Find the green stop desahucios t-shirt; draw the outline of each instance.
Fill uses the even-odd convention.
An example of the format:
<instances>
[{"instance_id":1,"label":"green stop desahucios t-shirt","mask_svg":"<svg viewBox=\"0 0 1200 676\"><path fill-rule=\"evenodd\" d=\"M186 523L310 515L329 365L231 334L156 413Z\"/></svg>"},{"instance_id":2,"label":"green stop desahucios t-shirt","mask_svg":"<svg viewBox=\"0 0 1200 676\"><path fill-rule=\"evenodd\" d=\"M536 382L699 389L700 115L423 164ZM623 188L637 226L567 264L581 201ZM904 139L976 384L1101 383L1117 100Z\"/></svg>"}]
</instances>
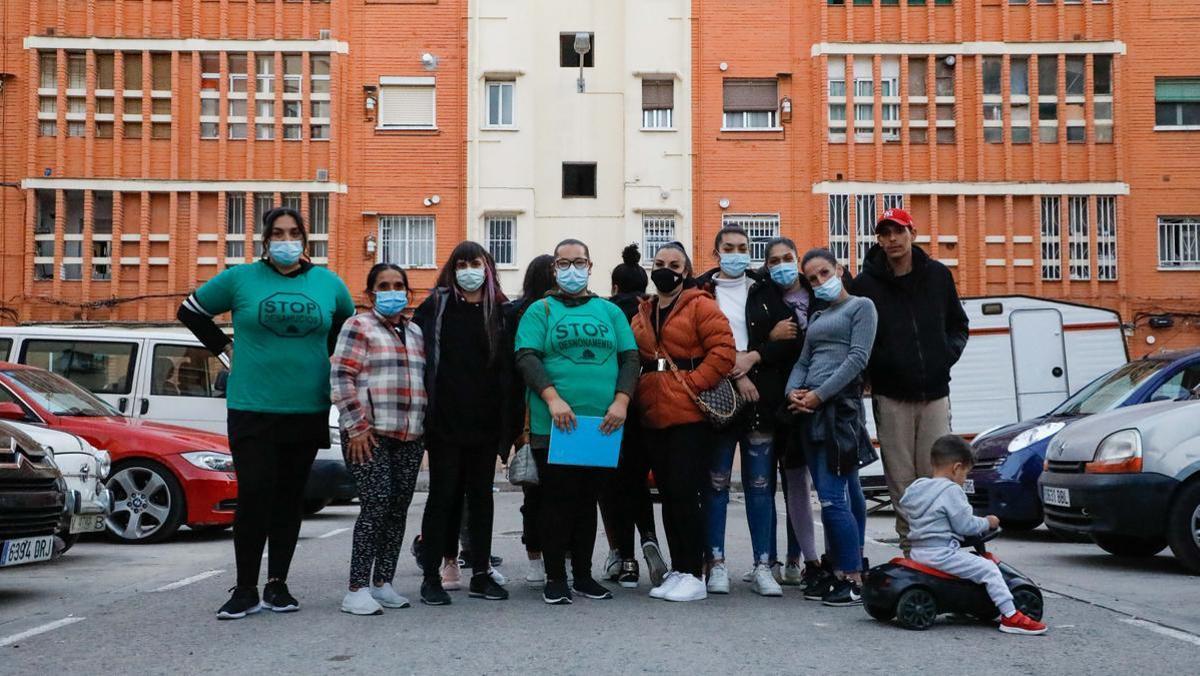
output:
<instances>
[{"instance_id":1,"label":"green stop desahucios t-shirt","mask_svg":"<svg viewBox=\"0 0 1200 676\"><path fill-rule=\"evenodd\" d=\"M551 297L536 302L526 310L519 324L515 346L516 350L531 349L541 354L545 370L556 390L578 416L603 416L614 399L619 368L617 354L638 349L633 333L622 311L609 301L594 296L581 305L569 306L558 299ZM551 421L547 405L536 392L528 392L531 434L550 435Z\"/></svg>"},{"instance_id":2,"label":"green stop desahucios t-shirt","mask_svg":"<svg viewBox=\"0 0 1200 676\"><path fill-rule=\"evenodd\" d=\"M355 311L353 299L341 279L324 267L314 266L295 276L282 275L265 261L227 268L195 291L196 299L205 310L214 315L231 311L234 334L234 356L227 389L227 405L229 409L274 413L313 413L327 411L330 405L330 371L328 339L335 315L350 317Z\"/></svg>"}]
</instances>

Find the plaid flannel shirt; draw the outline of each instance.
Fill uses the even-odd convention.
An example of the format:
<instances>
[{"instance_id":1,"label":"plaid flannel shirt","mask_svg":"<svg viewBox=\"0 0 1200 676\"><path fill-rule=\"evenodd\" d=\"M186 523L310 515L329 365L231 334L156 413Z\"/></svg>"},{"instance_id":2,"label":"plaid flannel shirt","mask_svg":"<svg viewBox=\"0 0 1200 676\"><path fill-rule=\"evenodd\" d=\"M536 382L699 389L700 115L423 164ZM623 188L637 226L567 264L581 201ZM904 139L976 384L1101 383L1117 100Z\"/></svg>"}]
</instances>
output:
<instances>
[{"instance_id":1,"label":"plaid flannel shirt","mask_svg":"<svg viewBox=\"0 0 1200 676\"><path fill-rule=\"evenodd\" d=\"M393 328L373 311L356 315L347 321L341 330L331 361L331 399L340 411L340 427L352 436L371 430L377 433L407 441L419 439L423 433L424 415L428 400L424 380L425 359L423 334L415 323L406 320ZM404 341L398 334L404 331Z\"/></svg>"}]
</instances>

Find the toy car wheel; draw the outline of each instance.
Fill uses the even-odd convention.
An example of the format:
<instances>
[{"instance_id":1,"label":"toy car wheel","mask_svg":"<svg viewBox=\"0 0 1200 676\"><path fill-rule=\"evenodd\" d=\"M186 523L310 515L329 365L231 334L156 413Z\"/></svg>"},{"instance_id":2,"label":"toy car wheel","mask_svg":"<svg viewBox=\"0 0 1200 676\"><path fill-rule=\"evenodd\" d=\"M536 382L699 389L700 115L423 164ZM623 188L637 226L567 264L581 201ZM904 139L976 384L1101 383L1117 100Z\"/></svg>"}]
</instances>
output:
<instances>
[{"instance_id":1,"label":"toy car wheel","mask_svg":"<svg viewBox=\"0 0 1200 676\"><path fill-rule=\"evenodd\" d=\"M896 619L902 627L915 630L925 630L932 626L938 614L937 600L928 589L921 587L915 587L905 591L899 598L896 608Z\"/></svg>"},{"instance_id":2,"label":"toy car wheel","mask_svg":"<svg viewBox=\"0 0 1200 676\"><path fill-rule=\"evenodd\" d=\"M1013 591L1013 599L1016 609L1031 619L1040 621L1044 611L1043 598L1041 594L1037 589L1029 587L1020 587Z\"/></svg>"},{"instance_id":3,"label":"toy car wheel","mask_svg":"<svg viewBox=\"0 0 1200 676\"><path fill-rule=\"evenodd\" d=\"M873 619L883 622L889 621L896 615L892 608L885 606L879 606L868 604L864 604L866 611Z\"/></svg>"},{"instance_id":4,"label":"toy car wheel","mask_svg":"<svg viewBox=\"0 0 1200 676\"><path fill-rule=\"evenodd\" d=\"M1093 533L1092 538L1096 544L1110 554L1120 557L1130 557L1137 558L1153 556L1163 550L1166 546L1165 540L1161 538L1147 538L1110 534L1101 534Z\"/></svg>"}]
</instances>

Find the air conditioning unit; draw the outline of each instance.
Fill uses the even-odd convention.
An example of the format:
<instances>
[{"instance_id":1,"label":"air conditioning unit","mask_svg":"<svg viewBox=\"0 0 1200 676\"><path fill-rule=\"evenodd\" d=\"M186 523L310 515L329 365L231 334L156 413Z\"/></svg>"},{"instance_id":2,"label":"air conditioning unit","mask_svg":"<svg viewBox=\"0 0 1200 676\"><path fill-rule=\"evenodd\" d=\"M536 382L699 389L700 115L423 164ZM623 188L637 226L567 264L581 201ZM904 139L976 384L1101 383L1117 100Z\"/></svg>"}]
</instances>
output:
<instances>
[{"instance_id":1,"label":"air conditioning unit","mask_svg":"<svg viewBox=\"0 0 1200 676\"><path fill-rule=\"evenodd\" d=\"M321 182L329 182L329 174L328 169L323 168L319 168L316 172L316 181Z\"/></svg>"},{"instance_id":2,"label":"air conditioning unit","mask_svg":"<svg viewBox=\"0 0 1200 676\"><path fill-rule=\"evenodd\" d=\"M328 40L332 39L331 33L331 29L325 28L323 29L319 29L318 34L318 38L321 40Z\"/></svg>"}]
</instances>

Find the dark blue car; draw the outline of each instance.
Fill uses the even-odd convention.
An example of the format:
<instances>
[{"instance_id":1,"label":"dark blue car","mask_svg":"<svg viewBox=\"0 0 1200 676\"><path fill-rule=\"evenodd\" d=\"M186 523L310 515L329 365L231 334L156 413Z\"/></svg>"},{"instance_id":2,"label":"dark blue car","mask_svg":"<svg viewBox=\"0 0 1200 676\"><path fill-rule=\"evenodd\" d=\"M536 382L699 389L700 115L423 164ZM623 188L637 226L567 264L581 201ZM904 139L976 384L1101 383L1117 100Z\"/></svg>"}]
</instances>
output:
<instances>
[{"instance_id":1,"label":"dark blue car","mask_svg":"<svg viewBox=\"0 0 1200 676\"><path fill-rule=\"evenodd\" d=\"M1092 382L1046 415L993 429L978 436L972 445L976 455L976 464L969 476L965 488L976 515L994 514L999 517L1004 528L1012 530L1029 530L1037 527L1043 520L1042 507L1037 482L1042 472L1047 446L1060 429L1076 419L1122 407L1156 401L1173 400L1189 396L1190 390L1200 384L1200 350L1164 351L1123 365Z\"/></svg>"}]
</instances>

